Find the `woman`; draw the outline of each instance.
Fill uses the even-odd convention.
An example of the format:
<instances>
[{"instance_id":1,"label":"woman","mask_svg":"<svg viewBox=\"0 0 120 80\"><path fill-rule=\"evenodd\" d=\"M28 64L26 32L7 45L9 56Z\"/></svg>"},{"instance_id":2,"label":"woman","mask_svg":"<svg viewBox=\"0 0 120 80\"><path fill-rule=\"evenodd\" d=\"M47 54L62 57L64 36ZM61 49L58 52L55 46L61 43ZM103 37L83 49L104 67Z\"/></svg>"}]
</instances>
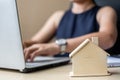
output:
<instances>
[{"instance_id":1,"label":"woman","mask_svg":"<svg viewBox=\"0 0 120 80\"><path fill-rule=\"evenodd\" d=\"M101 8L95 4L93 0L69 0L73 3L72 8L66 11L59 11L53 14L49 19L42 29L29 41L24 43L25 47L24 51L26 60L29 59L32 61L36 56L41 55L48 56L52 56L56 55L56 56L60 55L64 56L68 56L70 52L76 48L81 42L88 38L90 39L92 37L98 37L99 39L99 46L104 49L107 49L113 46L116 40L117 35L116 24L116 14L114 10L111 7L107 6ZM54 42L48 43L48 41L55 35L57 40ZM64 54L59 54L61 53L66 53Z\"/></svg>"}]
</instances>

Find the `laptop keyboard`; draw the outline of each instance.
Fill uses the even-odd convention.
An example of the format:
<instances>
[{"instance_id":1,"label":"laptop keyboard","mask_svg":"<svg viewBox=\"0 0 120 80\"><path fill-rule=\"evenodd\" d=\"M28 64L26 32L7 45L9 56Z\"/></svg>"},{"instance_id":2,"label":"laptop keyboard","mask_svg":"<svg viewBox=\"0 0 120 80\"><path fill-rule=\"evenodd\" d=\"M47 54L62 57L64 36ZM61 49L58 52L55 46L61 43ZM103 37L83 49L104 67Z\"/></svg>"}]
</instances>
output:
<instances>
[{"instance_id":1,"label":"laptop keyboard","mask_svg":"<svg viewBox=\"0 0 120 80\"><path fill-rule=\"evenodd\" d=\"M36 57L33 62L28 61L27 63L26 61L26 68L29 68L42 66L49 65L54 63L58 63L63 61L68 60L68 58L64 58L58 57L54 58L56 57Z\"/></svg>"}]
</instances>

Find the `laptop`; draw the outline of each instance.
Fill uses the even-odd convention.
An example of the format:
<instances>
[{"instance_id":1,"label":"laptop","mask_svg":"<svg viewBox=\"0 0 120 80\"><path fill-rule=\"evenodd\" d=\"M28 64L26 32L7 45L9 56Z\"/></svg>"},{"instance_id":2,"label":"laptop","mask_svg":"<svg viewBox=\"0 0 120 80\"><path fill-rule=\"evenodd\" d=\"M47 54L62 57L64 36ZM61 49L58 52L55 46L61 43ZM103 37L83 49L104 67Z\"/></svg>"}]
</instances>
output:
<instances>
[{"instance_id":1,"label":"laptop","mask_svg":"<svg viewBox=\"0 0 120 80\"><path fill-rule=\"evenodd\" d=\"M26 64L24 57L22 41L20 29L19 17L18 13L17 4L17 0L0 0L0 68L11 69L18 70L22 72L29 72L35 70L42 69L55 66L61 65L69 63L69 58L64 57L60 58L62 57L45 57L39 56L41 57L36 57L34 62L27 62Z\"/></svg>"}]
</instances>

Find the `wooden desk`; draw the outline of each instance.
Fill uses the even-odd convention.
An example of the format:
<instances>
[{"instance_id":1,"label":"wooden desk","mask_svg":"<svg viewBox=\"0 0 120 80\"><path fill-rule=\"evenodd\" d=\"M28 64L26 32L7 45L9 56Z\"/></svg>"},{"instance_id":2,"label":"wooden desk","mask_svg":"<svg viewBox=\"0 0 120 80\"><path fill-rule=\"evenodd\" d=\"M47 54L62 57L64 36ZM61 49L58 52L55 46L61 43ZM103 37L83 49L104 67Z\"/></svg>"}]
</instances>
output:
<instances>
[{"instance_id":1,"label":"wooden desk","mask_svg":"<svg viewBox=\"0 0 120 80\"><path fill-rule=\"evenodd\" d=\"M68 65L62 66L48 69L35 72L31 73L21 73L16 71L8 70L4 70L0 69L0 80L120 80L120 67L118 68L109 68L109 71L113 73L111 74L113 75L109 76L93 77L69 77L69 73L71 70L71 66L70 64Z\"/></svg>"}]
</instances>

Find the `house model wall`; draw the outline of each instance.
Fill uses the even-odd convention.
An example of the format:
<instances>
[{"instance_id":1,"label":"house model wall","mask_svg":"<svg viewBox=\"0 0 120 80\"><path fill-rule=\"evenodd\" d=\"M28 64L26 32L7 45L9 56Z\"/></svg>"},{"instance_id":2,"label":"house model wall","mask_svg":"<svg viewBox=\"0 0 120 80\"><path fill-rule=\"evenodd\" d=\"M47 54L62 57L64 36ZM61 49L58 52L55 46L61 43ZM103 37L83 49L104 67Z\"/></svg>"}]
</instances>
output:
<instances>
[{"instance_id":1,"label":"house model wall","mask_svg":"<svg viewBox=\"0 0 120 80\"><path fill-rule=\"evenodd\" d=\"M102 49L95 44L93 43L88 39L86 40L81 44L69 55L71 59L72 63L72 73L71 71L70 76L96 76L109 75L107 69L107 57L108 53L107 53Z\"/></svg>"}]
</instances>

